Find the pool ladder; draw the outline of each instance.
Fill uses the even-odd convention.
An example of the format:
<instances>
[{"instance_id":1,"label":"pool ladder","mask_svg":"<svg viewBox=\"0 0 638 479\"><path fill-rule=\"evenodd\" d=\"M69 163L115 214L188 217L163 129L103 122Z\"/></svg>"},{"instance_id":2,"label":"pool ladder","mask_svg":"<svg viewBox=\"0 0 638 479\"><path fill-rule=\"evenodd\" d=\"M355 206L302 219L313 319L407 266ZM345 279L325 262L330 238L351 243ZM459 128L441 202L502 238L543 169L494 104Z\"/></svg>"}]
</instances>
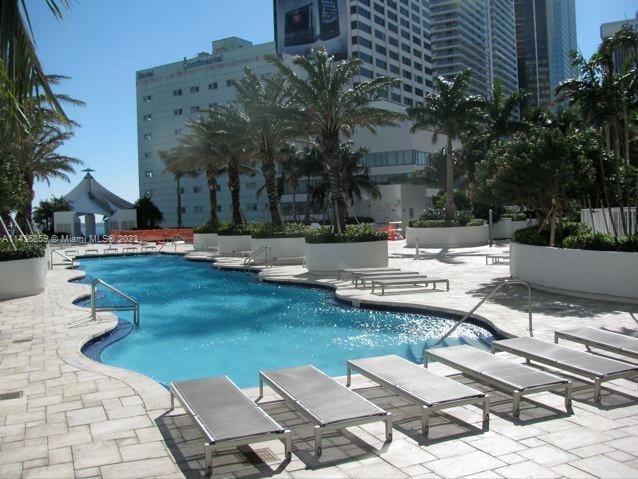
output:
<instances>
[{"instance_id":1,"label":"pool ladder","mask_svg":"<svg viewBox=\"0 0 638 479\"><path fill-rule=\"evenodd\" d=\"M91 284L91 316L93 320L96 320L96 313L106 311L112 312L115 311L133 311L134 325L137 329L140 323L139 302L133 298L100 279L96 279ZM98 285L100 285L126 300L130 303L129 305L96 307L96 289Z\"/></svg>"},{"instance_id":2,"label":"pool ladder","mask_svg":"<svg viewBox=\"0 0 638 479\"><path fill-rule=\"evenodd\" d=\"M249 265L255 261L257 257L263 253L265 253L265 260L267 268L272 266L272 260L271 247L269 246L263 245L257 249L244 259L243 265L245 270Z\"/></svg>"},{"instance_id":3,"label":"pool ladder","mask_svg":"<svg viewBox=\"0 0 638 479\"><path fill-rule=\"evenodd\" d=\"M75 265L74 258L73 258L62 252L56 249L52 248L50 252L50 260L48 264L49 265L49 269L53 269L53 267L58 265L69 266L74 269ZM63 259L63 262L54 263L54 255L55 254Z\"/></svg>"},{"instance_id":4,"label":"pool ladder","mask_svg":"<svg viewBox=\"0 0 638 479\"><path fill-rule=\"evenodd\" d=\"M442 342L464 322L484 303L495 295L500 290L506 285L520 284L526 286L528 293L528 324L530 337L533 337L532 310L532 294L530 285L527 282L518 280L505 280L499 284L478 303L443 335L433 344L435 346Z\"/></svg>"}]
</instances>

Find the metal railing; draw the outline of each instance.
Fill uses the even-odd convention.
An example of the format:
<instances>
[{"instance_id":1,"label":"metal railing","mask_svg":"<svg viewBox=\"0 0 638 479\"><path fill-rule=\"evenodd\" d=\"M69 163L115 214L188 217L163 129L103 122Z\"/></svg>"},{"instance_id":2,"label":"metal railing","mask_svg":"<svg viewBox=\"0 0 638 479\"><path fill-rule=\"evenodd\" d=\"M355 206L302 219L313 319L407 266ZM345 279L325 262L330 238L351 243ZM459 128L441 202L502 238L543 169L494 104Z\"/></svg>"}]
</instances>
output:
<instances>
[{"instance_id":1,"label":"metal railing","mask_svg":"<svg viewBox=\"0 0 638 479\"><path fill-rule=\"evenodd\" d=\"M72 268L76 266L75 265L74 259L62 252L56 249L51 249L50 256L50 264L52 269L54 267L52 266L61 265L70 265ZM53 257L54 253L62 258L67 261L65 262L54 263Z\"/></svg>"},{"instance_id":2,"label":"metal railing","mask_svg":"<svg viewBox=\"0 0 638 479\"><path fill-rule=\"evenodd\" d=\"M93 320L96 320L96 312L108 311L110 312L117 311L133 311L134 317L134 327L139 327L140 318L139 311L139 302L133 298L100 279L96 279L91 284L91 316ZM103 286L112 292L130 302L130 305L96 307L96 288L98 284Z\"/></svg>"},{"instance_id":3,"label":"metal railing","mask_svg":"<svg viewBox=\"0 0 638 479\"><path fill-rule=\"evenodd\" d=\"M244 259L244 268L246 268L253 262L254 262L257 257L263 253L265 253L265 259L267 267L272 265L271 247L266 245L263 245L257 249Z\"/></svg>"},{"instance_id":4,"label":"metal railing","mask_svg":"<svg viewBox=\"0 0 638 479\"><path fill-rule=\"evenodd\" d=\"M530 337L533 337L532 310L532 297L531 288L527 282L518 280L506 280L500 283L487 295L468 312L463 318L453 325L454 326L438 339L434 345L437 345L447 338L451 334L464 322L484 303L495 295L500 290L507 285L520 284L526 286L528 291L528 315L529 331Z\"/></svg>"}]
</instances>

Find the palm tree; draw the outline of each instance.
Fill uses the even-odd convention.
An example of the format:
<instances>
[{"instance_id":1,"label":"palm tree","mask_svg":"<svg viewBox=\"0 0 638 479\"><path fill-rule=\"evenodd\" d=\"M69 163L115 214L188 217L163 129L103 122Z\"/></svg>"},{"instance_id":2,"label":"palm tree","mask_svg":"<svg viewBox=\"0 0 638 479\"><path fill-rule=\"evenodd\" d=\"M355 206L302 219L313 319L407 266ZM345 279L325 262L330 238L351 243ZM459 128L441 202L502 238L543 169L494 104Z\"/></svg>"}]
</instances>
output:
<instances>
[{"instance_id":1,"label":"palm tree","mask_svg":"<svg viewBox=\"0 0 638 479\"><path fill-rule=\"evenodd\" d=\"M65 114L58 99L52 90L50 80L44 72L36 52L26 0L3 0L0 4L0 69L5 73L1 76L1 89L10 92L11 101L4 117L1 121L4 129L6 122L23 127L28 123L23 111L24 102L33 97L42 95L63 124L69 124L69 120ZM47 6L56 19L62 19L62 8L69 8L69 0L44 0Z\"/></svg>"},{"instance_id":2,"label":"palm tree","mask_svg":"<svg viewBox=\"0 0 638 479\"><path fill-rule=\"evenodd\" d=\"M505 91L502 81L496 80L493 85L489 101L485 99L482 105L485 115L486 128L485 129L486 135L490 143L496 141L501 141L511 134L519 130L522 125L518 117L518 112L526 95L521 89L509 94Z\"/></svg>"},{"instance_id":3,"label":"palm tree","mask_svg":"<svg viewBox=\"0 0 638 479\"><path fill-rule=\"evenodd\" d=\"M335 216L334 223L338 232L344 231L347 215L347 205L340 177L342 167L339 152L341 137L350 138L356 125L373 131L380 126L396 125L405 116L370 104L375 99L378 91L386 89L397 81L392 77L381 76L359 83L354 83L354 78L358 73L362 62L357 57L338 62L322 48L313 51L306 57L297 56L292 59L293 65L303 71L304 77L298 75L296 71L275 57L270 57L269 61L275 66L286 83L287 93L290 97L290 105L280 109L280 113L307 131L307 138L315 139L325 165L330 185L330 200L334 205Z\"/></svg>"},{"instance_id":4,"label":"palm tree","mask_svg":"<svg viewBox=\"0 0 638 479\"><path fill-rule=\"evenodd\" d=\"M180 145L170 150L159 152L160 158L163 162L165 166L163 172L172 174L174 177L176 182L177 216L177 225L180 229L183 225L182 209L181 196L181 178L187 175L193 177L197 177L197 172L193 166L188 161L187 156L184 152L184 148Z\"/></svg>"},{"instance_id":5,"label":"palm tree","mask_svg":"<svg viewBox=\"0 0 638 479\"><path fill-rule=\"evenodd\" d=\"M407 109L408 115L414 123L410 131L415 132L421 130L433 130L434 134L431 141L436 142L439 134L445 134L447 139L446 148L446 219L453 219L455 212L453 191L454 181L454 160L452 151L452 142L474 129L482 118L481 107L483 100L478 97L468 95L470 70L466 69L451 82L439 77L435 79L435 92L426 94L422 103Z\"/></svg>"},{"instance_id":6,"label":"palm tree","mask_svg":"<svg viewBox=\"0 0 638 479\"><path fill-rule=\"evenodd\" d=\"M425 184L437 186L441 192L446 189L447 173L447 158L446 149L444 146L440 151L429 154L429 158L428 162L422 170L414 172L413 176L417 180L422 180ZM461 166L459 159L460 153L453 150L454 170L455 176L454 181L455 185L458 182L462 174L459 170Z\"/></svg>"},{"instance_id":7,"label":"palm tree","mask_svg":"<svg viewBox=\"0 0 638 479\"><path fill-rule=\"evenodd\" d=\"M281 152L287 140L299 132L288 118L282 115L272 115L276 111L289 106L289 98L286 93L283 80L279 75L269 76L262 83L250 67L245 67L243 79L234 83L237 103L242 107L250 126L245 130L248 135L244 140L253 144L252 148L256 153L256 159L260 162L270 209L271 220L274 225L279 225L283 223L280 211L278 190L276 176L276 163L281 162L286 158Z\"/></svg>"},{"instance_id":8,"label":"palm tree","mask_svg":"<svg viewBox=\"0 0 638 479\"><path fill-rule=\"evenodd\" d=\"M154 204L150 198L145 196L137 200L135 204L137 215L137 227L140 229L153 229L158 227L163 220L163 215L160 209Z\"/></svg>"},{"instance_id":9,"label":"palm tree","mask_svg":"<svg viewBox=\"0 0 638 479\"><path fill-rule=\"evenodd\" d=\"M41 229L43 233L50 235L54 233L54 213L58 211L69 211L72 207L69 201L62 196L58 197L53 196L50 200L41 200L39 204L35 209L33 213L34 222Z\"/></svg>"}]
</instances>

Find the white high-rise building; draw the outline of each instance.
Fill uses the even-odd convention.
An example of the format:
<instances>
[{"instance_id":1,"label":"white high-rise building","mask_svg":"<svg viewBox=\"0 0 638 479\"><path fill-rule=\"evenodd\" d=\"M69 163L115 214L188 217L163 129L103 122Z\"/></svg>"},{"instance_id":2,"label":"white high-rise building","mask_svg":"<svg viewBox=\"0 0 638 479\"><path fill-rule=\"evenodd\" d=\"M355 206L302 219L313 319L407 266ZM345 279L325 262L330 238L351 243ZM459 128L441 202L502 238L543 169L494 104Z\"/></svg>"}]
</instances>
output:
<instances>
[{"instance_id":1,"label":"white high-rise building","mask_svg":"<svg viewBox=\"0 0 638 479\"><path fill-rule=\"evenodd\" d=\"M518 79L516 61L514 11L513 0L431 0L431 13L430 17L432 36L432 50L434 74L451 80L467 68L472 72L470 79L470 94L490 97L492 84L498 79L502 82L506 91L511 92L517 89Z\"/></svg>"}]
</instances>

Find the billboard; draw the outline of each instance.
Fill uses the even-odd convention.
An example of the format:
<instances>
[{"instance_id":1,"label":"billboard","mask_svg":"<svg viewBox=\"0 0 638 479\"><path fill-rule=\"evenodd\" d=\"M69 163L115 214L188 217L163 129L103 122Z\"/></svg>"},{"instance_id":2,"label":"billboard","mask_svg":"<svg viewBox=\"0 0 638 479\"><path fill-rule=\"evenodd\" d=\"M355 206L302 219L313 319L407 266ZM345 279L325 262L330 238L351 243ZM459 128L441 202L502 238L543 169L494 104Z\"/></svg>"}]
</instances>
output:
<instances>
[{"instance_id":1,"label":"billboard","mask_svg":"<svg viewBox=\"0 0 638 479\"><path fill-rule=\"evenodd\" d=\"M277 49L277 53L300 55L306 54L309 50L323 45L329 53L338 58L346 58L348 54L349 27L348 0L274 0L275 37Z\"/></svg>"}]
</instances>

